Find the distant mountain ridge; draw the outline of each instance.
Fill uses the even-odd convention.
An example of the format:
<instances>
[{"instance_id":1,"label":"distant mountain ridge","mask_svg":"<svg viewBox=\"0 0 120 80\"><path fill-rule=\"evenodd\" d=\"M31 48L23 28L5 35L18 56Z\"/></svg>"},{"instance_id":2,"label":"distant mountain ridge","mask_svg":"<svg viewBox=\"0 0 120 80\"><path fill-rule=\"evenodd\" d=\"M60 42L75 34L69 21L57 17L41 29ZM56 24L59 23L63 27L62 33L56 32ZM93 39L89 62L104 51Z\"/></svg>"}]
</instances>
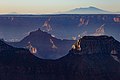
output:
<instances>
[{"instance_id":1,"label":"distant mountain ridge","mask_svg":"<svg viewBox=\"0 0 120 80\"><path fill-rule=\"evenodd\" d=\"M61 13L65 14L113 14L115 12L112 12L104 10L94 7L90 6L91 7L81 8L77 8L67 11Z\"/></svg>"},{"instance_id":2,"label":"distant mountain ridge","mask_svg":"<svg viewBox=\"0 0 120 80\"><path fill-rule=\"evenodd\" d=\"M57 38L62 39L72 39L72 37L77 37L77 35L81 34L86 31L87 31L88 34L92 34L98 28L102 25L104 24L105 32L106 34L114 37L118 40L120 41L119 32L120 18L120 14L96 14L98 15L91 14L85 15L87 14L62 14L58 15L41 15L37 16L37 15L32 16L28 15L29 16L24 15L4 16L0 16L0 38L4 38L4 40L11 41L19 41L23 39L27 34L28 36L28 32L30 32L39 28L46 28L50 26L51 26L52 30L48 33L55 35ZM44 24L48 26L43 26ZM50 18L50 22L49 20ZM14 29L14 33L13 31ZM49 24L46 24L47 23ZM115 26L117 27L114 27Z\"/></svg>"}]
</instances>

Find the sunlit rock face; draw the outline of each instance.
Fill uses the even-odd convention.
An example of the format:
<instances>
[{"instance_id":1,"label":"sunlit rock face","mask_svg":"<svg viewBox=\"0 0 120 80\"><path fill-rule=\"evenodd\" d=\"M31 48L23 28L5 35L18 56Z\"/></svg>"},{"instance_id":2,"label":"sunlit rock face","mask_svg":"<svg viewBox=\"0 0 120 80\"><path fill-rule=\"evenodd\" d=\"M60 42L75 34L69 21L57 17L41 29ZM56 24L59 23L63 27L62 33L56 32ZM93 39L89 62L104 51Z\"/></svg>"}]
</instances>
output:
<instances>
[{"instance_id":1,"label":"sunlit rock face","mask_svg":"<svg viewBox=\"0 0 120 80\"><path fill-rule=\"evenodd\" d=\"M103 35L105 34L104 25L106 24L101 25L97 30L96 28L96 32L92 35L94 36L98 36Z\"/></svg>"},{"instance_id":2,"label":"sunlit rock face","mask_svg":"<svg viewBox=\"0 0 120 80\"><path fill-rule=\"evenodd\" d=\"M50 39L50 44L51 42L52 46L53 49L57 49L57 47L54 43L52 39Z\"/></svg>"},{"instance_id":3,"label":"sunlit rock face","mask_svg":"<svg viewBox=\"0 0 120 80\"><path fill-rule=\"evenodd\" d=\"M27 43L29 44L25 47L28 49L29 49L29 50L32 54L36 54L37 52L37 48L34 48L30 42Z\"/></svg>"},{"instance_id":4,"label":"sunlit rock face","mask_svg":"<svg viewBox=\"0 0 120 80\"><path fill-rule=\"evenodd\" d=\"M83 18L81 16L79 26L87 26L89 23L89 19Z\"/></svg>"},{"instance_id":5,"label":"sunlit rock face","mask_svg":"<svg viewBox=\"0 0 120 80\"><path fill-rule=\"evenodd\" d=\"M42 27L42 28L44 31L48 31L48 32L52 30L52 28L50 24L50 22L51 18L47 18L49 19L45 21Z\"/></svg>"},{"instance_id":6,"label":"sunlit rock face","mask_svg":"<svg viewBox=\"0 0 120 80\"><path fill-rule=\"evenodd\" d=\"M120 15L119 17L115 17L113 18L114 22L120 23Z\"/></svg>"}]
</instances>

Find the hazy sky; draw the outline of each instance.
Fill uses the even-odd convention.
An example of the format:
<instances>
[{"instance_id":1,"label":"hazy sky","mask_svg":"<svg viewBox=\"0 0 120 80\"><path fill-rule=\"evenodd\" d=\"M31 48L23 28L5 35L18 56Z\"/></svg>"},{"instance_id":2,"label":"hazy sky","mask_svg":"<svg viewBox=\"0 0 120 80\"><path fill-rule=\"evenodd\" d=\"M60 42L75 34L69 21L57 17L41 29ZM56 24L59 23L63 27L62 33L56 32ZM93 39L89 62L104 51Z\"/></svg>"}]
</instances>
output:
<instances>
[{"instance_id":1,"label":"hazy sky","mask_svg":"<svg viewBox=\"0 0 120 80\"><path fill-rule=\"evenodd\" d=\"M21 13L49 13L60 12L76 8L83 7L93 6L96 7L106 10L115 12L119 12L120 10L120 0L0 0L0 13L10 13L14 12Z\"/></svg>"}]
</instances>

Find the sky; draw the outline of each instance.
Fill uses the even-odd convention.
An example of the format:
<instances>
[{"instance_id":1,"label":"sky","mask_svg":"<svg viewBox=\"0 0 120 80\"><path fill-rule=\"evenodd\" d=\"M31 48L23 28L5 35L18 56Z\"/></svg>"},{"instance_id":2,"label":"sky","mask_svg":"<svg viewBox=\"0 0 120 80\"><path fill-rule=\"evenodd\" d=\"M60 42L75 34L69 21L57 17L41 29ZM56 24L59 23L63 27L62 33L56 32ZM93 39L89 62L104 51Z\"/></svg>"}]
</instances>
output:
<instances>
[{"instance_id":1,"label":"sky","mask_svg":"<svg viewBox=\"0 0 120 80\"><path fill-rule=\"evenodd\" d=\"M115 12L120 12L120 0L0 0L0 13L33 13L37 14L35 13L39 14L50 13L54 13L58 12L67 11L75 8L86 7L92 6L105 10Z\"/></svg>"}]
</instances>

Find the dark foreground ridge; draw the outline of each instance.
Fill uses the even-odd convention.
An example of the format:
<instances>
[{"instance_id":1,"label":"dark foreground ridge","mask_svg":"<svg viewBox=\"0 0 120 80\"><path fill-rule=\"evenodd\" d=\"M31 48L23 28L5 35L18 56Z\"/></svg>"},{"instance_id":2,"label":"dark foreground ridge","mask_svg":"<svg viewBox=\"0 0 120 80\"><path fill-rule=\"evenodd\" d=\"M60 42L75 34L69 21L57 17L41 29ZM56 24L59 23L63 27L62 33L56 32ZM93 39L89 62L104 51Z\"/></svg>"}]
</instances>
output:
<instances>
[{"instance_id":1,"label":"dark foreground ridge","mask_svg":"<svg viewBox=\"0 0 120 80\"><path fill-rule=\"evenodd\" d=\"M59 59L55 60L49 60L41 59L36 57L27 50L23 49L15 48L6 48L3 46L10 46L1 41L0 42L0 80L120 80L120 43L113 38L114 37L102 36L97 37L93 36L85 36L79 40L80 45L79 43L77 46L80 46L79 49L73 48L75 49L71 49L67 55ZM2 47L4 47L4 49L1 49L1 43L2 45L3 43Z\"/></svg>"}]
</instances>

